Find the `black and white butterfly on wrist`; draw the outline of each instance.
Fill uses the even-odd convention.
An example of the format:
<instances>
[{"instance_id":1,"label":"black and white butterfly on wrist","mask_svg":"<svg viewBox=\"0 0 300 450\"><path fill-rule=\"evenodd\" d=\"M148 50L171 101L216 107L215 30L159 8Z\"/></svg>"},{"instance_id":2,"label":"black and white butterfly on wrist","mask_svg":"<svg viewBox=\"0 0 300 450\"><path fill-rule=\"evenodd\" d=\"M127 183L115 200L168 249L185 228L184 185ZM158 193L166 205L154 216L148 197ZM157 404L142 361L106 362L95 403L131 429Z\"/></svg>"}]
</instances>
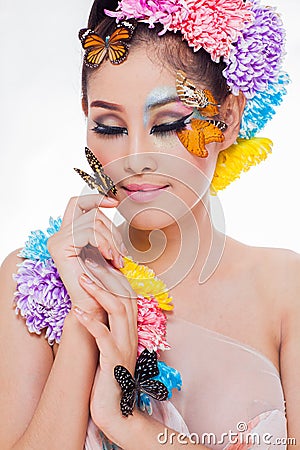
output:
<instances>
[{"instance_id":1,"label":"black and white butterfly on wrist","mask_svg":"<svg viewBox=\"0 0 300 450\"><path fill-rule=\"evenodd\" d=\"M140 397L142 392L157 400L162 401L167 400L168 396L168 390L162 381L152 379L159 374L159 371L157 361L157 355L155 351L150 352L149 350L145 349L138 358L135 369L134 378L124 366L118 364L114 369L114 375L122 390L122 395L120 403L120 408L123 416L132 415L136 401L138 406L140 406Z\"/></svg>"}]
</instances>

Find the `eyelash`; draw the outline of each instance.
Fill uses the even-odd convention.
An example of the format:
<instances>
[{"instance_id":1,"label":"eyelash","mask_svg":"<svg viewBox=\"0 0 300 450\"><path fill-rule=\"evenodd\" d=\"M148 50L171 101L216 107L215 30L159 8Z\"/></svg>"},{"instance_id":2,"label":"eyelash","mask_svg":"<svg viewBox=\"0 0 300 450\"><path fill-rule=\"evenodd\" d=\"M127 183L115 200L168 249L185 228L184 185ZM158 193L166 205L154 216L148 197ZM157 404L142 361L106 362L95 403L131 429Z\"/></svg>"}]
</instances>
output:
<instances>
[{"instance_id":1,"label":"eyelash","mask_svg":"<svg viewBox=\"0 0 300 450\"><path fill-rule=\"evenodd\" d=\"M157 134L161 136L165 136L184 129L189 122L186 122L187 120L193 113L188 114L190 115L185 116L180 119L176 121L164 124L158 125L153 126L151 130L150 129L150 134ZM107 138L118 137L124 135L128 135L128 132L126 128L113 126L109 126L99 123L95 122L96 126L91 129L91 130L100 135Z\"/></svg>"},{"instance_id":2,"label":"eyelash","mask_svg":"<svg viewBox=\"0 0 300 450\"><path fill-rule=\"evenodd\" d=\"M158 134L162 136L164 136L169 135L182 130L186 128L186 125L190 122L186 122L187 120L193 113L188 114L190 115L185 116L180 119L176 121L164 124L158 125L153 126L150 132L150 134Z\"/></svg>"},{"instance_id":3,"label":"eyelash","mask_svg":"<svg viewBox=\"0 0 300 450\"><path fill-rule=\"evenodd\" d=\"M126 128L112 126L108 126L100 123L95 122L96 126L92 128L92 131L103 136L104 137L109 138L114 137L118 137L121 135L128 134L128 132Z\"/></svg>"}]
</instances>

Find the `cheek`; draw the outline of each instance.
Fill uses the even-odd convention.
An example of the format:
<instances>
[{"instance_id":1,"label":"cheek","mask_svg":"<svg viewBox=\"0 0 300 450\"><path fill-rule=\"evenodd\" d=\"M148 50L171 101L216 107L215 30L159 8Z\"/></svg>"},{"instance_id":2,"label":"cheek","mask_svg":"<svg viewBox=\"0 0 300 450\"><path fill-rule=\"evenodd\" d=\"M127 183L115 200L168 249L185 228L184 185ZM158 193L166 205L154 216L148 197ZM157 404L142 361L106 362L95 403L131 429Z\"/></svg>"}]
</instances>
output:
<instances>
[{"instance_id":1,"label":"cheek","mask_svg":"<svg viewBox=\"0 0 300 450\"><path fill-rule=\"evenodd\" d=\"M87 134L87 147L91 149L99 161L104 165L108 164L116 158L115 155L119 146L115 144L117 144L117 139L113 138L106 138L100 137L95 133L88 131Z\"/></svg>"}]
</instances>

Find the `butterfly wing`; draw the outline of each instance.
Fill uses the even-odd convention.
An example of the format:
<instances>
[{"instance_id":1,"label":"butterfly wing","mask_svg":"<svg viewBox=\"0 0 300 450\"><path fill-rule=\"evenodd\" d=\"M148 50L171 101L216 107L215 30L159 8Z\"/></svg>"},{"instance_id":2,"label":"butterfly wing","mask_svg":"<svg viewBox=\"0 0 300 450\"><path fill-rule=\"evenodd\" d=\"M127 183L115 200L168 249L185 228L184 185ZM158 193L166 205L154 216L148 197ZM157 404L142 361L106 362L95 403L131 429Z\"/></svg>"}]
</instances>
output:
<instances>
[{"instance_id":1,"label":"butterfly wing","mask_svg":"<svg viewBox=\"0 0 300 450\"><path fill-rule=\"evenodd\" d=\"M212 142L219 142L219 143L224 141L225 137L223 134L222 130L213 124L207 121L197 121L194 125L195 130L200 130L204 134L205 144L208 144ZM204 122L205 123L200 123L200 122Z\"/></svg>"},{"instance_id":2,"label":"butterfly wing","mask_svg":"<svg viewBox=\"0 0 300 450\"><path fill-rule=\"evenodd\" d=\"M128 415L132 415L135 403L136 397L136 391L134 390L131 392L123 393L123 394L120 401L120 408L123 416L128 417Z\"/></svg>"},{"instance_id":3,"label":"butterfly wing","mask_svg":"<svg viewBox=\"0 0 300 450\"><path fill-rule=\"evenodd\" d=\"M205 136L202 129L200 124L194 122L201 122L205 123L206 122L195 119L191 119L191 129L185 129L177 132L177 136L186 149L191 153L203 158L205 158L209 155L205 147Z\"/></svg>"},{"instance_id":4,"label":"butterfly wing","mask_svg":"<svg viewBox=\"0 0 300 450\"><path fill-rule=\"evenodd\" d=\"M74 169L82 178L88 185L91 189L98 189L98 191L99 191L97 182L96 181L94 177L79 169L75 168ZM100 192L101 193L106 196L105 192Z\"/></svg>"},{"instance_id":5,"label":"butterfly wing","mask_svg":"<svg viewBox=\"0 0 300 450\"><path fill-rule=\"evenodd\" d=\"M135 388L135 382L132 376L128 370L123 366L121 365L116 365L114 369L114 376L117 381L119 384L123 393L126 394L132 392Z\"/></svg>"},{"instance_id":6,"label":"butterfly wing","mask_svg":"<svg viewBox=\"0 0 300 450\"><path fill-rule=\"evenodd\" d=\"M117 194L117 190L112 180L109 176L104 173L103 167L102 165L91 151L90 149L86 147L85 150L85 154L88 162L90 166L94 173L95 179L97 186L96 188L98 189L99 193L106 195L109 190L111 190L113 194Z\"/></svg>"},{"instance_id":7,"label":"butterfly wing","mask_svg":"<svg viewBox=\"0 0 300 450\"><path fill-rule=\"evenodd\" d=\"M216 101L211 91L205 89L203 92L207 100L207 103L205 107L201 108L201 114L206 117L213 117L219 114L219 109Z\"/></svg>"},{"instance_id":8,"label":"butterfly wing","mask_svg":"<svg viewBox=\"0 0 300 450\"><path fill-rule=\"evenodd\" d=\"M125 42L121 42L121 41L114 44L109 44L108 51L108 56L111 63L116 65L121 63L122 62L127 58L129 50L129 45Z\"/></svg>"},{"instance_id":9,"label":"butterfly wing","mask_svg":"<svg viewBox=\"0 0 300 450\"><path fill-rule=\"evenodd\" d=\"M212 119L207 119L207 123L208 122L212 124L216 127L220 129L222 131L226 131L226 130L228 127L226 123L224 122Z\"/></svg>"},{"instance_id":10,"label":"butterfly wing","mask_svg":"<svg viewBox=\"0 0 300 450\"><path fill-rule=\"evenodd\" d=\"M79 31L79 37L81 41L83 48L86 52L84 58L85 64L89 67L93 68L97 68L104 58L107 52L107 49L104 40L92 30L86 28Z\"/></svg>"},{"instance_id":11,"label":"butterfly wing","mask_svg":"<svg viewBox=\"0 0 300 450\"><path fill-rule=\"evenodd\" d=\"M141 391L147 394L157 400L162 401L166 400L167 399L169 394L167 389L165 385L161 382L157 380L148 380L140 384Z\"/></svg>"},{"instance_id":12,"label":"butterfly wing","mask_svg":"<svg viewBox=\"0 0 300 450\"><path fill-rule=\"evenodd\" d=\"M183 71L178 71L176 78L176 87L177 93L182 102L187 106L196 108L202 112L200 113L206 117L212 117L218 114L219 112L218 106L211 92L208 90L197 89L187 78Z\"/></svg>"},{"instance_id":13,"label":"butterfly wing","mask_svg":"<svg viewBox=\"0 0 300 450\"><path fill-rule=\"evenodd\" d=\"M124 366L118 365L114 369L114 375L121 388L122 392L122 396L120 402L120 407L122 414L127 417L130 414L132 414L135 402L136 390L136 385L135 381L128 370Z\"/></svg>"},{"instance_id":14,"label":"butterfly wing","mask_svg":"<svg viewBox=\"0 0 300 450\"><path fill-rule=\"evenodd\" d=\"M176 83L176 87L177 93L180 99L186 106L198 108L199 106L199 101L198 97L195 93L196 89L194 85L188 81L183 71L179 71L177 72Z\"/></svg>"},{"instance_id":15,"label":"butterfly wing","mask_svg":"<svg viewBox=\"0 0 300 450\"><path fill-rule=\"evenodd\" d=\"M126 22L122 22L111 35L108 41L108 55L109 59L112 64L119 64L126 59L128 54L129 48L127 41L131 39L135 26L128 21Z\"/></svg>"},{"instance_id":16,"label":"butterfly wing","mask_svg":"<svg viewBox=\"0 0 300 450\"><path fill-rule=\"evenodd\" d=\"M145 349L141 354L138 359L136 364L135 373L135 378L139 384L141 384L146 381L158 375L159 371L157 363L157 355L155 351L150 352L149 350Z\"/></svg>"}]
</instances>

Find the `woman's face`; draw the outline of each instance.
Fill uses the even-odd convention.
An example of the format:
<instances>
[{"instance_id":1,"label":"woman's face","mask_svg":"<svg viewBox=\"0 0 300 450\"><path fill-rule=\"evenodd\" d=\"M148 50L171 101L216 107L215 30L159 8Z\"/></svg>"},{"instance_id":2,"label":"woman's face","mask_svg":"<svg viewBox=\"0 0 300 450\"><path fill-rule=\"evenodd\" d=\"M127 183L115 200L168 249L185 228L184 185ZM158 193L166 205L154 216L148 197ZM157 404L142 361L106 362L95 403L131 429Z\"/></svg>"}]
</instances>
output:
<instances>
[{"instance_id":1,"label":"woman's face","mask_svg":"<svg viewBox=\"0 0 300 450\"><path fill-rule=\"evenodd\" d=\"M183 129L193 113L193 109L186 106L177 98L175 84L176 74L149 60L143 48L130 51L127 60L119 65L113 65L109 62L105 62L91 76L88 83L88 112L87 145L105 167L105 172L111 176L118 190L117 197L121 202L119 209L121 213L135 228L146 229L164 228L176 220L188 209L192 208L208 189L214 172L218 153L221 149L220 144L213 143L206 146L209 153L208 158L200 158L188 152L177 137L176 130Z\"/></svg>"}]
</instances>

